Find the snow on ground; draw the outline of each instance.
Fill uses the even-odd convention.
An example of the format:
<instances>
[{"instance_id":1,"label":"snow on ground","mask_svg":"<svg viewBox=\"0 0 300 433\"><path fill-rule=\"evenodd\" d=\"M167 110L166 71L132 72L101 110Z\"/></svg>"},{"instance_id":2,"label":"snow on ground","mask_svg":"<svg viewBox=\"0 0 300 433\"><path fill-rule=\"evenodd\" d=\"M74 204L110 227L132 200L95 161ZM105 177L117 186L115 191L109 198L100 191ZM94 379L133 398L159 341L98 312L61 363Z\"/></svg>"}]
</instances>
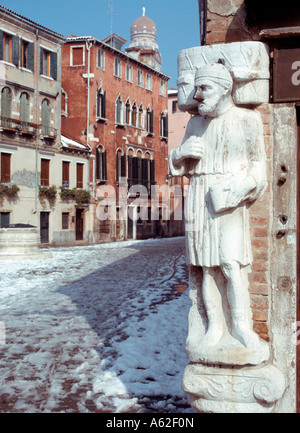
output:
<instances>
[{"instance_id":1,"label":"snow on ground","mask_svg":"<svg viewBox=\"0 0 300 433\"><path fill-rule=\"evenodd\" d=\"M192 412L181 386L183 371L188 362L185 356L185 340L187 333L187 320L190 303L187 291L181 293L175 290L176 285L187 283L183 237L142 241L131 241L80 247L52 248L53 259L37 261L3 262L0 272L0 320L5 326L5 345L0 345L0 412L101 412L116 413L141 412L182 413Z\"/></svg>"}]
</instances>

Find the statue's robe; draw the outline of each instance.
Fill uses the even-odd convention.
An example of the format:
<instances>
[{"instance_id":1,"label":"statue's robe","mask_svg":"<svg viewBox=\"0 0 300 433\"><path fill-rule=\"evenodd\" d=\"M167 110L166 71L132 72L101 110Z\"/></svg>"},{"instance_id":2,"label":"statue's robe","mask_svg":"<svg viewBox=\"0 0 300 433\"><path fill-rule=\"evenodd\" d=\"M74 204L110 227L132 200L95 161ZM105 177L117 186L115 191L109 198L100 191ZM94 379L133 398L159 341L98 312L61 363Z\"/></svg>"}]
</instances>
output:
<instances>
[{"instance_id":1,"label":"statue's robe","mask_svg":"<svg viewBox=\"0 0 300 433\"><path fill-rule=\"evenodd\" d=\"M197 115L190 119L182 145L190 137L201 137L204 144L204 154L200 160L191 158L183 159L179 164L174 156L175 148L170 152L169 159L170 172L174 176L186 176L190 179L185 207L187 260L190 265L212 267L233 261L237 261L242 267L251 264L252 258L249 225L249 204L261 196L266 188L266 159L263 136L263 129L260 114L253 110L233 106L223 114L215 118ZM256 185L243 199L237 207L215 212L212 203L210 188L220 182L230 185L247 181L249 175L254 179Z\"/></svg>"}]
</instances>

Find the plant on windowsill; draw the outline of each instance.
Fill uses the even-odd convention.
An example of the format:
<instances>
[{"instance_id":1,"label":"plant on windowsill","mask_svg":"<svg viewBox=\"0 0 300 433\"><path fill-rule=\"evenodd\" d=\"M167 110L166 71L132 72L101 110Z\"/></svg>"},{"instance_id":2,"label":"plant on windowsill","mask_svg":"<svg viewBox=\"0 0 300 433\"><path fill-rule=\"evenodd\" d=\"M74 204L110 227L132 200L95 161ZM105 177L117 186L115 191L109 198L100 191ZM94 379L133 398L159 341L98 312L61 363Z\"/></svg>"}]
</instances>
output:
<instances>
[{"instance_id":1,"label":"plant on windowsill","mask_svg":"<svg viewBox=\"0 0 300 433\"><path fill-rule=\"evenodd\" d=\"M20 190L18 186L14 184L6 184L0 183L0 203L1 207L3 203L5 197L9 199L12 199L16 197L19 191Z\"/></svg>"},{"instance_id":2,"label":"plant on windowsill","mask_svg":"<svg viewBox=\"0 0 300 433\"><path fill-rule=\"evenodd\" d=\"M72 189L64 187L61 187L60 196L62 200L67 200L71 199L75 201L78 206L82 206L84 204L88 204L90 200L90 194L87 190L74 188Z\"/></svg>"},{"instance_id":3,"label":"plant on windowsill","mask_svg":"<svg viewBox=\"0 0 300 433\"><path fill-rule=\"evenodd\" d=\"M39 198L41 203L44 204L45 204L45 199L47 199L51 207L53 207L55 203L56 199L57 191L56 186L39 186Z\"/></svg>"}]
</instances>

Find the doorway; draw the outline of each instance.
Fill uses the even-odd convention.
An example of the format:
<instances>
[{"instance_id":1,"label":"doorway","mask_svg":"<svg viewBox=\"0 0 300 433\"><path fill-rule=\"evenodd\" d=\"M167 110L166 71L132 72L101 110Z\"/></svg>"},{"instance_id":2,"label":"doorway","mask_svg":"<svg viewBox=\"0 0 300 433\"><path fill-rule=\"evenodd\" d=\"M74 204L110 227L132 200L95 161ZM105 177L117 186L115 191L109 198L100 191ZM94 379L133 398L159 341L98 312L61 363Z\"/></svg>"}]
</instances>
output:
<instances>
[{"instance_id":1,"label":"doorway","mask_svg":"<svg viewBox=\"0 0 300 433\"><path fill-rule=\"evenodd\" d=\"M80 208L76 209L76 241L78 241L83 240L84 226L84 209L78 209Z\"/></svg>"},{"instance_id":2,"label":"doorway","mask_svg":"<svg viewBox=\"0 0 300 433\"><path fill-rule=\"evenodd\" d=\"M40 215L40 233L41 243L49 243L49 212L41 212Z\"/></svg>"}]
</instances>

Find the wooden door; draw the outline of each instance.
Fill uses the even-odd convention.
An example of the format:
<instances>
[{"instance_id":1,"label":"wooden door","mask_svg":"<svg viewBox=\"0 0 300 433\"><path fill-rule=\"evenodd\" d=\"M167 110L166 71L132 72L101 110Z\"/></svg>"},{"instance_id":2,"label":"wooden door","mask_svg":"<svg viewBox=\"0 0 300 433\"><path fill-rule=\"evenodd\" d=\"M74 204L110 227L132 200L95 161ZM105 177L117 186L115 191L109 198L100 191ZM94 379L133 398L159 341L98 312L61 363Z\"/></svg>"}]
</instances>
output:
<instances>
[{"instance_id":1,"label":"wooden door","mask_svg":"<svg viewBox=\"0 0 300 433\"><path fill-rule=\"evenodd\" d=\"M83 240L84 226L84 210L82 209L76 209L76 240Z\"/></svg>"},{"instance_id":2,"label":"wooden door","mask_svg":"<svg viewBox=\"0 0 300 433\"><path fill-rule=\"evenodd\" d=\"M41 212L40 215L40 231L41 243L49 243L49 212Z\"/></svg>"}]
</instances>

